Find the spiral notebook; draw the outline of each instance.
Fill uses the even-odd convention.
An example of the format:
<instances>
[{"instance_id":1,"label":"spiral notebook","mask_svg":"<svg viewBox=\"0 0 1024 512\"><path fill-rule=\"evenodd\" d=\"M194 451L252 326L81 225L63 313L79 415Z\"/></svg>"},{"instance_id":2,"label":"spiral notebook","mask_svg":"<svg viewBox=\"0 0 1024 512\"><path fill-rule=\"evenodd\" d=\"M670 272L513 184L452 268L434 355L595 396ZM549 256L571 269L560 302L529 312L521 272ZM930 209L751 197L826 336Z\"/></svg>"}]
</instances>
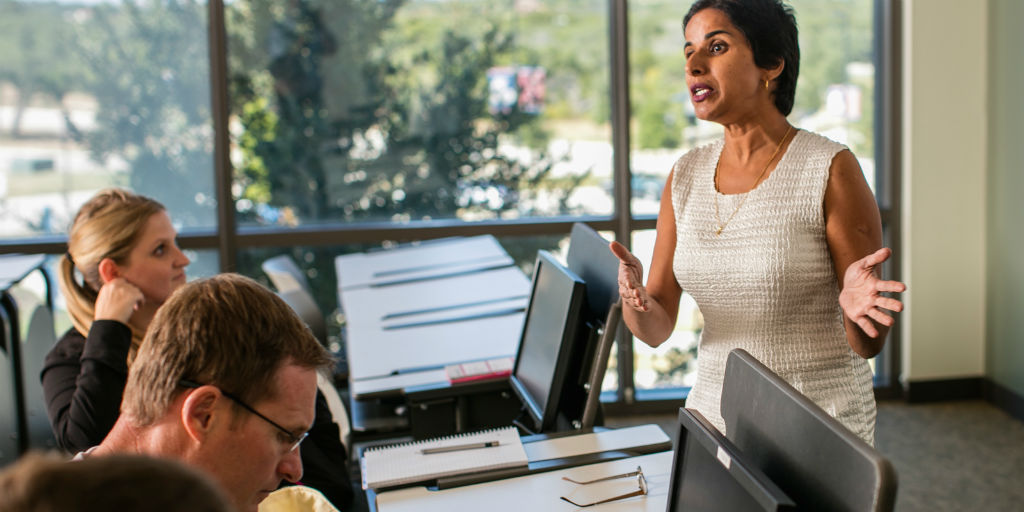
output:
<instances>
[{"instance_id":1,"label":"spiral notebook","mask_svg":"<svg viewBox=\"0 0 1024 512\"><path fill-rule=\"evenodd\" d=\"M378 489L422 482L444 477L528 465L528 460L516 427L506 427L366 450L361 459L362 485L364 489Z\"/></svg>"}]
</instances>

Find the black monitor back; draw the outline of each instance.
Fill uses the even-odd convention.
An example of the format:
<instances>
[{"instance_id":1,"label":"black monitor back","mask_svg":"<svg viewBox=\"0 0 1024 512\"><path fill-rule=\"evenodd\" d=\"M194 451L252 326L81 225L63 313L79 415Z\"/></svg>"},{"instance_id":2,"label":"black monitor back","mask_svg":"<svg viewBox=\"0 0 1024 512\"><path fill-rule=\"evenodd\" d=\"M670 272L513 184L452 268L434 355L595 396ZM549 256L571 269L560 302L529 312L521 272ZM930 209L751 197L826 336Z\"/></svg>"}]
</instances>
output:
<instances>
[{"instance_id":1,"label":"black monitor back","mask_svg":"<svg viewBox=\"0 0 1024 512\"><path fill-rule=\"evenodd\" d=\"M896 473L892 465L873 448L759 361L742 349L734 349L728 357L721 401L721 412L726 424L727 437L804 510L855 511L890 511L894 508L897 485Z\"/></svg>"},{"instance_id":2,"label":"black monitor back","mask_svg":"<svg viewBox=\"0 0 1024 512\"><path fill-rule=\"evenodd\" d=\"M619 259L609 250L609 242L593 229L583 223L575 223L572 227L569 247L566 258L568 268L581 277L586 283L588 318L603 323L608 315L610 310L619 298L617 276Z\"/></svg>"},{"instance_id":3,"label":"black monitor back","mask_svg":"<svg viewBox=\"0 0 1024 512\"><path fill-rule=\"evenodd\" d=\"M583 223L575 223L572 228L567 258L568 267L586 282L587 304L584 328L590 330L588 339L580 357L580 366L576 381L586 395L581 417L572 426L576 428L589 428L597 424L603 424L603 418L600 412L600 394L610 352L619 329L621 317L617 277L618 271L618 258L609 250L609 242L593 229Z\"/></svg>"},{"instance_id":4,"label":"black monitor back","mask_svg":"<svg viewBox=\"0 0 1024 512\"><path fill-rule=\"evenodd\" d=\"M585 396L581 387L577 384L581 351L585 349L587 335L581 327L585 305L585 285L582 279L560 263L548 251L539 251L534 272L531 295L524 322L523 330L510 382L512 389L521 400L531 420L531 425L523 425L527 432L550 432L570 429L573 419L581 417Z\"/></svg>"},{"instance_id":5,"label":"black monitor back","mask_svg":"<svg viewBox=\"0 0 1024 512\"><path fill-rule=\"evenodd\" d=\"M704 511L759 512L796 510L794 502L702 415L695 410L680 408L669 490L667 512L697 512Z\"/></svg>"}]
</instances>

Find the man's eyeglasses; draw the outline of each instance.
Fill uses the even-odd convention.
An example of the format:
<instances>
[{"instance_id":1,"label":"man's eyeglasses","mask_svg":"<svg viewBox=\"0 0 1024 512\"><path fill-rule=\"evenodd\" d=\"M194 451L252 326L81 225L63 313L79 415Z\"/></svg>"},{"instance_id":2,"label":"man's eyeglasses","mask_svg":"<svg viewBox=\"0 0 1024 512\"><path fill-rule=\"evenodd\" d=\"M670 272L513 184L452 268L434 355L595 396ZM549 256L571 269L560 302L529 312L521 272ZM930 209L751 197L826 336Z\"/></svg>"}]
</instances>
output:
<instances>
[{"instance_id":1,"label":"man's eyeglasses","mask_svg":"<svg viewBox=\"0 0 1024 512\"><path fill-rule=\"evenodd\" d=\"M295 451L308 435L308 431L297 436L288 430L259 412L235 395L220 388L221 394L233 401L244 409L270 424L283 434L290 444L288 452ZM180 386L193 389L203 386L203 384L188 380L183 379L178 382Z\"/></svg>"},{"instance_id":2,"label":"man's eyeglasses","mask_svg":"<svg viewBox=\"0 0 1024 512\"><path fill-rule=\"evenodd\" d=\"M637 477L638 490L626 493L616 496L587 503L578 503L564 496L559 497L563 500L579 507L586 507L632 497L636 496L647 495L648 491L647 482L642 472L642 468L638 466L636 471L584 481L579 481L563 476L562 479L580 485L585 485L617 479L632 477Z\"/></svg>"}]
</instances>

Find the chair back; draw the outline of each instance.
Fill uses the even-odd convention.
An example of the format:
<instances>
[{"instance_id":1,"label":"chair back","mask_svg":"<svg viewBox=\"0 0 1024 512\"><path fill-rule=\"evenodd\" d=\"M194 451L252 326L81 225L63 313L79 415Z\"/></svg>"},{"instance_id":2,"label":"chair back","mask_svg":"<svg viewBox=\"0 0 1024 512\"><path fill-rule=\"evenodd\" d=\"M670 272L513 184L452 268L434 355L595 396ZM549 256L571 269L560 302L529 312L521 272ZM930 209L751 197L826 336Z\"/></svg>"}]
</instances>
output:
<instances>
[{"instance_id":1,"label":"chair back","mask_svg":"<svg viewBox=\"0 0 1024 512\"><path fill-rule=\"evenodd\" d=\"M6 466L16 461L20 454L20 430L17 406L17 398L15 385L14 360L9 349L11 343L14 338L13 332L17 325L12 323L10 315L6 307L0 307L0 432L6 433L0 436L0 467Z\"/></svg>"},{"instance_id":2,"label":"chair back","mask_svg":"<svg viewBox=\"0 0 1024 512\"><path fill-rule=\"evenodd\" d=\"M280 255L266 260L262 263L261 267L277 290L282 293L289 292L297 288L305 290L308 294L312 295L312 290L307 278L304 273L290 256L286 255Z\"/></svg>"},{"instance_id":3,"label":"chair back","mask_svg":"<svg viewBox=\"0 0 1024 512\"><path fill-rule=\"evenodd\" d=\"M46 304L39 304L29 318L27 333L22 342L21 352L22 374L24 382L25 408L29 449L44 450L57 450L56 440L49 419L40 377L45 356L56 343L57 339L54 327L53 315Z\"/></svg>"},{"instance_id":4,"label":"chair back","mask_svg":"<svg viewBox=\"0 0 1024 512\"><path fill-rule=\"evenodd\" d=\"M284 300L309 327L316 338L325 346L327 346L327 334L326 323L322 313L310 294L301 289L295 289L285 292L278 291L278 295Z\"/></svg>"},{"instance_id":5,"label":"chair back","mask_svg":"<svg viewBox=\"0 0 1024 512\"><path fill-rule=\"evenodd\" d=\"M351 425L348 414L338 390L330 378L318 371L317 376L318 388L324 396L333 419L339 428L339 439L348 454L352 453L350 445Z\"/></svg>"},{"instance_id":6,"label":"chair back","mask_svg":"<svg viewBox=\"0 0 1024 512\"><path fill-rule=\"evenodd\" d=\"M10 456L16 457L30 449L56 449L56 441L49 422L40 379L40 372L46 354L56 342L56 337L52 311L53 305L53 286L46 268L47 258L45 255L0 255L0 353L0 432L8 432L0 440L0 464Z\"/></svg>"},{"instance_id":7,"label":"chair back","mask_svg":"<svg viewBox=\"0 0 1024 512\"><path fill-rule=\"evenodd\" d=\"M299 316L310 328L314 335L323 345L327 347L327 330L324 315L313 297L311 288L305 275L289 255L281 255L264 261L261 267L277 290L278 294Z\"/></svg>"}]
</instances>

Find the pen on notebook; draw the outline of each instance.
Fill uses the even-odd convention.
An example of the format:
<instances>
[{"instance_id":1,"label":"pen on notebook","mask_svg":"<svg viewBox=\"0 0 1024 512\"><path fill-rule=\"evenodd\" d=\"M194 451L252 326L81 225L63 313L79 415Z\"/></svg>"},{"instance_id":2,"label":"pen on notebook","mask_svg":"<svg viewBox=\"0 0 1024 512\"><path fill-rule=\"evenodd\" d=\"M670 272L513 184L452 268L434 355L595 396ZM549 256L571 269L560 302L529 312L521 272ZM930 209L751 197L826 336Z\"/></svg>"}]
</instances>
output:
<instances>
[{"instance_id":1,"label":"pen on notebook","mask_svg":"<svg viewBox=\"0 0 1024 512\"><path fill-rule=\"evenodd\" d=\"M473 449L499 446L499 441L493 441L481 442L439 447L425 448L421 450L421 454L432 454Z\"/></svg>"}]
</instances>

